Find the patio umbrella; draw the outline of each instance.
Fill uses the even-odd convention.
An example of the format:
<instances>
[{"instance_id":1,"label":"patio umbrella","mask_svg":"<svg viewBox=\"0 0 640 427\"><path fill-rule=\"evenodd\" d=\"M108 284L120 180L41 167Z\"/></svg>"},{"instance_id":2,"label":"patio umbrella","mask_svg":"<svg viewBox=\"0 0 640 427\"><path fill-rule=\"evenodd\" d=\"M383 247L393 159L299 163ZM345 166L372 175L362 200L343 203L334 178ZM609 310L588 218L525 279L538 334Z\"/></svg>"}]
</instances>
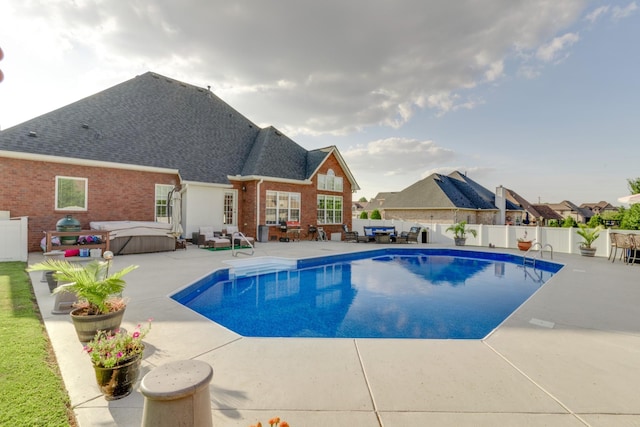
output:
<instances>
[{"instance_id":1,"label":"patio umbrella","mask_svg":"<svg viewBox=\"0 0 640 427\"><path fill-rule=\"evenodd\" d=\"M635 194L618 198L618 202L625 203L633 204L634 203L640 203L640 193L636 194Z\"/></svg>"},{"instance_id":2,"label":"patio umbrella","mask_svg":"<svg viewBox=\"0 0 640 427\"><path fill-rule=\"evenodd\" d=\"M171 233L178 237L182 235L183 229L181 225L181 195L179 190L173 189L171 197L171 225L172 223Z\"/></svg>"}]
</instances>

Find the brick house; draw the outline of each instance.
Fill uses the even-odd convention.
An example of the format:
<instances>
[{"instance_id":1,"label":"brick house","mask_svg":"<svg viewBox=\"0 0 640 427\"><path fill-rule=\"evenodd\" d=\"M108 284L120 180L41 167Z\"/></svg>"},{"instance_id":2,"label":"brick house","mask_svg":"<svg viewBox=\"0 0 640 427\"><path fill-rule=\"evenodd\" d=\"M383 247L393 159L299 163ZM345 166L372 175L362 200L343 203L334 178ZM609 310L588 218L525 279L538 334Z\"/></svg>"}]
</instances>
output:
<instances>
[{"instance_id":1,"label":"brick house","mask_svg":"<svg viewBox=\"0 0 640 427\"><path fill-rule=\"evenodd\" d=\"M168 221L168 196L172 190L180 190L183 235L189 237L202 226L213 226L219 230L234 224L247 236L258 236L259 225L268 225L270 239L279 236L278 222L282 220L300 221L302 228L301 238L307 238L308 225L322 226L327 233L341 233L344 224L351 228L352 195L359 187L339 151L334 146L308 151L272 127L260 128L208 90L148 72L103 91L0 132L0 176L5 184L0 196L0 210L9 210L12 217L29 216L29 251L39 250L44 230L55 230L56 222L68 214L79 220L83 229L89 228L89 221Z\"/></svg>"},{"instance_id":2,"label":"brick house","mask_svg":"<svg viewBox=\"0 0 640 427\"><path fill-rule=\"evenodd\" d=\"M450 224L462 221L472 224L500 224L517 216L522 216L523 209L503 197L502 202L497 201L496 194L472 180L464 174L456 171L448 175L434 173L423 179L398 192L379 193L368 205L368 210L379 209L383 218L389 220L401 220L409 222L424 223L435 222L443 224ZM504 212L500 213L502 208L498 205L503 205Z\"/></svg>"}]
</instances>

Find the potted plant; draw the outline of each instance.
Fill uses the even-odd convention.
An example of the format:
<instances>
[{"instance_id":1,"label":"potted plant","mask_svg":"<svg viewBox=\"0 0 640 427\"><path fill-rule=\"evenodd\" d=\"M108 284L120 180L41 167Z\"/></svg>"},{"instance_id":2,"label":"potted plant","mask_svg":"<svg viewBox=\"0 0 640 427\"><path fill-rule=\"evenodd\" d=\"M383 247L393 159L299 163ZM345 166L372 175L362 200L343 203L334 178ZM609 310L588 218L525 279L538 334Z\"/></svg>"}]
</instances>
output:
<instances>
[{"instance_id":1,"label":"potted plant","mask_svg":"<svg viewBox=\"0 0 640 427\"><path fill-rule=\"evenodd\" d=\"M583 241L579 245L581 255L586 256L593 257L596 251L596 247L592 247L592 243L598 238L600 233L604 228L602 225L598 225L598 226L594 228L589 228L586 224L578 224L579 228L577 231L577 234L582 237Z\"/></svg>"},{"instance_id":2,"label":"potted plant","mask_svg":"<svg viewBox=\"0 0 640 427\"><path fill-rule=\"evenodd\" d=\"M97 383L106 400L115 400L125 397L130 394L138 377L145 346L142 340L151 328L151 319L144 330L139 323L134 331L130 334L123 330L109 331L99 331L89 343L84 347L84 351L89 355L94 368Z\"/></svg>"},{"instance_id":3,"label":"potted plant","mask_svg":"<svg viewBox=\"0 0 640 427\"><path fill-rule=\"evenodd\" d=\"M526 251L530 249L532 244L532 240L527 238L527 231L525 231L523 237L517 239L517 243L518 247L521 251Z\"/></svg>"},{"instance_id":4,"label":"potted plant","mask_svg":"<svg viewBox=\"0 0 640 427\"><path fill-rule=\"evenodd\" d=\"M467 221L462 221L449 226L445 231L450 231L454 233L454 241L456 246L464 246L466 241L466 234L467 232L476 238L476 234L477 236L476 230L472 229L466 229Z\"/></svg>"},{"instance_id":5,"label":"potted plant","mask_svg":"<svg viewBox=\"0 0 640 427\"><path fill-rule=\"evenodd\" d=\"M289 424L285 421L281 421L279 417L274 417L268 421L270 427L289 427ZM249 426L252 427L262 427L262 423L258 422L257 424Z\"/></svg>"},{"instance_id":6,"label":"potted plant","mask_svg":"<svg viewBox=\"0 0 640 427\"><path fill-rule=\"evenodd\" d=\"M109 276L109 269L113 253L108 251L103 254L105 261L95 260L83 265L65 260L50 259L28 267L27 271L55 270L54 277L57 281L66 283L55 288L53 292L69 292L77 295L78 301L75 305L75 309L71 311L71 317L79 339L83 343L90 341L99 330L112 331L119 328L126 307L126 303L121 294L126 284L122 277L138 267L137 265L131 265Z\"/></svg>"}]
</instances>

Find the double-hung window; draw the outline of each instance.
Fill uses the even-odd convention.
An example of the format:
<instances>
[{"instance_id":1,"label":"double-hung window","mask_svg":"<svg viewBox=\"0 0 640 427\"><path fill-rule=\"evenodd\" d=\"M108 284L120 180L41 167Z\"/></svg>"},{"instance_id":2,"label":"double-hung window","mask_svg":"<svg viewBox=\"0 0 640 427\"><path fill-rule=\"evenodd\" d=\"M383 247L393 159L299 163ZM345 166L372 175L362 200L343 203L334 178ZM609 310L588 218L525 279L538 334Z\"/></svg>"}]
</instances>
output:
<instances>
[{"instance_id":1,"label":"double-hung window","mask_svg":"<svg viewBox=\"0 0 640 427\"><path fill-rule=\"evenodd\" d=\"M270 191L266 191L266 196L265 223L269 225L274 225L278 224L282 221L300 221L301 199L301 193Z\"/></svg>"},{"instance_id":2,"label":"double-hung window","mask_svg":"<svg viewBox=\"0 0 640 427\"><path fill-rule=\"evenodd\" d=\"M168 197L169 193L173 190L174 186L173 185L155 184L155 222L169 223Z\"/></svg>"},{"instance_id":3,"label":"double-hung window","mask_svg":"<svg viewBox=\"0 0 640 427\"><path fill-rule=\"evenodd\" d=\"M343 197L341 196L325 195L321 194L317 196L317 216L319 224L341 224L343 221Z\"/></svg>"}]
</instances>

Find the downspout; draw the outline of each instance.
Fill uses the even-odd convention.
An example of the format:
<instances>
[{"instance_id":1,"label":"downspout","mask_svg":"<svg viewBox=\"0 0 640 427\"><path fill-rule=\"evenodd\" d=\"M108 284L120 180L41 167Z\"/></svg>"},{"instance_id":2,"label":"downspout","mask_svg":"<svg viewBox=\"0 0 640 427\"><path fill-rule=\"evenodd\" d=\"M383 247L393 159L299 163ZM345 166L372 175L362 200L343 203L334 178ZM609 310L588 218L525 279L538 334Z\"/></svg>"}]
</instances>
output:
<instances>
[{"instance_id":1,"label":"downspout","mask_svg":"<svg viewBox=\"0 0 640 427\"><path fill-rule=\"evenodd\" d=\"M260 179L257 184L256 187L256 229L255 233L256 239L257 240L260 235L259 235L260 213L260 187L264 180L265 179Z\"/></svg>"}]
</instances>

